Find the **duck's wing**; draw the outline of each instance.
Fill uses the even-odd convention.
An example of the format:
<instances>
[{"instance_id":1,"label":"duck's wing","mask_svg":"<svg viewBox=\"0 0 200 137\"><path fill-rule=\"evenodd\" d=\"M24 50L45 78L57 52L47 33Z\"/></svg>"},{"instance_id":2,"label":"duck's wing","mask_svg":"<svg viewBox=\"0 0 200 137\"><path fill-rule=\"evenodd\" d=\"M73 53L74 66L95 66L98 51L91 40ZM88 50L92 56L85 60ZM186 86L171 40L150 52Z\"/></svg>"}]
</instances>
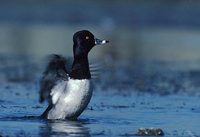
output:
<instances>
[{"instance_id":1,"label":"duck's wing","mask_svg":"<svg viewBox=\"0 0 200 137\"><path fill-rule=\"evenodd\" d=\"M68 75L69 73L66 68L67 64L67 62L65 58L59 55L52 55L50 61L47 66L45 72L44 70L43 76L41 79L40 84L40 88L39 93L40 97L39 99L40 103L45 102L43 101L47 99L49 103L49 105L54 104L55 100L56 100L63 90L62 90L58 88L62 88L66 85L63 86L62 84L66 83L67 80L68 82Z\"/></svg>"}]
</instances>

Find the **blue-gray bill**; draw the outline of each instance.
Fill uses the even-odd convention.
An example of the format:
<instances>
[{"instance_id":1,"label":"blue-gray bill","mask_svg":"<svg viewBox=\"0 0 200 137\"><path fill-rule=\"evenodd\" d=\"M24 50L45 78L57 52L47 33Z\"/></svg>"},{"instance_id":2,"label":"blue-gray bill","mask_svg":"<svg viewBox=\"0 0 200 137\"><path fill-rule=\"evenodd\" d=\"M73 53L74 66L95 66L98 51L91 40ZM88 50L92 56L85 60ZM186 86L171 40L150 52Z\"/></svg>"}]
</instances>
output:
<instances>
[{"instance_id":1,"label":"blue-gray bill","mask_svg":"<svg viewBox=\"0 0 200 137\"><path fill-rule=\"evenodd\" d=\"M106 40L102 40L95 38L95 45L101 45L107 43L108 43L110 42Z\"/></svg>"}]
</instances>

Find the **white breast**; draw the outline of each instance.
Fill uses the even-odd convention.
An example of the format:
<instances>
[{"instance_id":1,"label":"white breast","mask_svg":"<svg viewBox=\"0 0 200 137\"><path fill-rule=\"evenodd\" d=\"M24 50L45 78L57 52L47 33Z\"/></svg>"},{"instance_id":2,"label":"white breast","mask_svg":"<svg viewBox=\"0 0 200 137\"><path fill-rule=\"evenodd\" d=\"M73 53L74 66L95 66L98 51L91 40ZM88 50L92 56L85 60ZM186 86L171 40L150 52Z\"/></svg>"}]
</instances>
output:
<instances>
[{"instance_id":1,"label":"white breast","mask_svg":"<svg viewBox=\"0 0 200 137\"><path fill-rule=\"evenodd\" d=\"M91 98L92 94L92 88L90 80L86 79L81 80L69 79L64 85L63 83L55 87L53 91L52 92L54 96L52 96L53 102L55 104L48 114L48 119L58 119L73 118L77 118L83 111L87 106ZM58 90L63 90L62 92L58 91ZM57 90L56 93L55 94L55 90Z\"/></svg>"}]
</instances>

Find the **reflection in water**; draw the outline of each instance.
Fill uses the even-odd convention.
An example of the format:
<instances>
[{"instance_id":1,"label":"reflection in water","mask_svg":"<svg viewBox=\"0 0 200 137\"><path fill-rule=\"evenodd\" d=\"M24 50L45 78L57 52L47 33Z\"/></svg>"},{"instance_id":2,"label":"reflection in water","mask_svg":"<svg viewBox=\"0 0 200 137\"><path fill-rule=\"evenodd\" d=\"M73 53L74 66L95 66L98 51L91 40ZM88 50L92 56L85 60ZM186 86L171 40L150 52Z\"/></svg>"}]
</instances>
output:
<instances>
[{"instance_id":1,"label":"reflection in water","mask_svg":"<svg viewBox=\"0 0 200 137\"><path fill-rule=\"evenodd\" d=\"M79 136L84 137L90 137L89 129L85 127L84 126L82 122L80 121L76 121L60 120L50 120L46 121L45 125L40 127L40 131L39 131L40 136L45 137L43 136L48 136L52 137L57 136L72 136L75 137L73 136L81 137Z\"/></svg>"}]
</instances>

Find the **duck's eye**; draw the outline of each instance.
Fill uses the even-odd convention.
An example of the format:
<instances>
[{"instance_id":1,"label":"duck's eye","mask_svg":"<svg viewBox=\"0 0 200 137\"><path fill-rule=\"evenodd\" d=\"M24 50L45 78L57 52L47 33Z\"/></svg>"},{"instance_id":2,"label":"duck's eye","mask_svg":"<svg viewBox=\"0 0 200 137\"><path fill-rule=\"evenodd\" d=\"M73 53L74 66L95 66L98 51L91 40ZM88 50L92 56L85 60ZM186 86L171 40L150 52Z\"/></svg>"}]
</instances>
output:
<instances>
[{"instance_id":1,"label":"duck's eye","mask_svg":"<svg viewBox=\"0 0 200 137\"><path fill-rule=\"evenodd\" d=\"M89 36L86 36L85 39L88 40L89 38Z\"/></svg>"}]
</instances>

